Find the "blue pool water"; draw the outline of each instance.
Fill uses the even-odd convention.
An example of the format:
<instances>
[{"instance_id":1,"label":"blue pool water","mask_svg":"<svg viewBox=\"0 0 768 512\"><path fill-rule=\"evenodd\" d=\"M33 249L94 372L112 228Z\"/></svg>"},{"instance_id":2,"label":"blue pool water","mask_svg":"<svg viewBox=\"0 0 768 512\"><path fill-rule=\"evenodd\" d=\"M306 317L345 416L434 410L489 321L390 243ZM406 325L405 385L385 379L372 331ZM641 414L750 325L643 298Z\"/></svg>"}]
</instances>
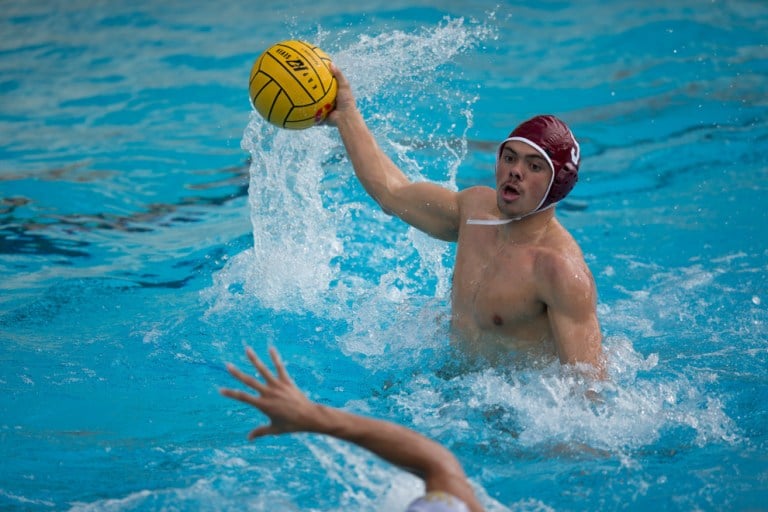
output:
<instances>
[{"instance_id":1,"label":"blue pool water","mask_svg":"<svg viewBox=\"0 0 768 512\"><path fill-rule=\"evenodd\" d=\"M336 2L154 2L74 0L6 3L0 16L0 213L0 510L332 510L397 511L421 491L421 482L352 446L311 435L246 441L245 436L263 417L218 395L218 387L231 384L223 362L244 364L243 345L278 346L298 384L324 403L401 422L444 443L458 455L487 510L760 510L768 497L768 234L764 200L768 187L768 5L760 1L598 2L504 2L371 1L339 7ZM599 386L603 402L582 399L586 383L546 360L513 368L463 365L446 340L452 249L382 214L357 184L333 129L284 132L267 125L250 110L246 86L252 60L270 43L297 36L318 43L347 72L369 124L389 154L411 175L459 187L490 183L494 147L516 123L536 113L554 112L568 121L581 141L584 158L580 182L557 214L582 246L595 276L610 379Z\"/></svg>"}]
</instances>

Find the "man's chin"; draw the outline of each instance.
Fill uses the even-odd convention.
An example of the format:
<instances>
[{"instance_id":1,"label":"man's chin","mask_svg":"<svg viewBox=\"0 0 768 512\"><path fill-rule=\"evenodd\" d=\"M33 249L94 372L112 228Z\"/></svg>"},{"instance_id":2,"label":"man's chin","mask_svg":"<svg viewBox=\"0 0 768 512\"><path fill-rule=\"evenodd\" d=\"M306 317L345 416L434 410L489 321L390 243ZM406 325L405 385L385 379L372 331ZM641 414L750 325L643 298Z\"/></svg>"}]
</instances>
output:
<instances>
[{"instance_id":1,"label":"man's chin","mask_svg":"<svg viewBox=\"0 0 768 512\"><path fill-rule=\"evenodd\" d=\"M511 204L506 201L499 201L498 208L501 213L503 218L516 218L528 213L531 209L527 210L521 207L523 205L517 204Z\"/></svg>"}]
</instances>

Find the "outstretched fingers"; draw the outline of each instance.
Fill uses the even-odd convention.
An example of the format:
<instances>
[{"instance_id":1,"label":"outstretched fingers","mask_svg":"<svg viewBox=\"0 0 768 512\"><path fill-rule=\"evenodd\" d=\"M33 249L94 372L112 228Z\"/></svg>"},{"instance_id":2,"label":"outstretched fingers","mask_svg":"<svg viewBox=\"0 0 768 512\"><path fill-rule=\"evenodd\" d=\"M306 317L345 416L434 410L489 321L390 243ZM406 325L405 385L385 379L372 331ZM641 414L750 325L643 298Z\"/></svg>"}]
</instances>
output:
<instances>
[{"instance_id":1,"label":"outstretched fingers","mask_svg":"<svg viewBox=\"0 0 768 512\"><path fill-rule=\"evenodd\" d=\"M275 367L278 376L281 381L291 384L293 384L293 382L285 367L279 354L275 347L270 347L269 350L270 356Z\"/></svg>"},{"instance_id":2,"label":"outstretched fingers","mask_svg":"<svg viewBox=\"0 0 768 512\"><path fill-rule=\"evenodd\" d=\"M229 362L226 366L229 373L238 380L247 386L263 394L267 387L255 378L241 371L237 367L230 363Z\"/></svg>"},{"instance_id":3,"label":"outstretched fingers","mask_svg":"<svg viewBox=\"0 0 768 512\"><path fill-rule=\"evenodd\" d=\"M220 388L220 394L226 397L231 398L258 408L260 404L259 397L240 390L238 390L227 388Z\"/></svg>"},{"instance_id":4,"label":"outstretched fingers","mask_svg":"<svg viewBox=\"0 0 768 512\"><path fill-rule=\"evenodd\" d=\"M258 426L249 433L248 438L252 440L259 437L306 430L312 423L312 403L294 384L277 350L271 346L269 350L271 359L275 369L273 374L251 348L246 347L247 356L260 375L253 376L245 374L232 364L227 364L228 372L242 383L258 392L256 393L226 388L219 389L222 395L255 407L270 419L270 423Z\"/></svg>"},{"instance_id":5,"label":"outstretched fingers","mask_svg":"<svg viewBox=\"0 0 768 512\"><path fill-rule=\"evenodd\" d=\"M276 383L276 378L272 373L263 363L250 346L246 348L246 353L253 366L256 368L259 373L265 380L268 385Z\"/></svg>"}]
</instances>

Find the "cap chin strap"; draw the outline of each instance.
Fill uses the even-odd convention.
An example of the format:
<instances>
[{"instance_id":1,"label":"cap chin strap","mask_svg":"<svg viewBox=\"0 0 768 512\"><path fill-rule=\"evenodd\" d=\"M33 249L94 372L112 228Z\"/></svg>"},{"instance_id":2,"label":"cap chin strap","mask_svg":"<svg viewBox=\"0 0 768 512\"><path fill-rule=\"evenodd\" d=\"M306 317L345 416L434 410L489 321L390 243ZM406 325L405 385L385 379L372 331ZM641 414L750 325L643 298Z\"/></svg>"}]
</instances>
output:
<instances>
[{"instance_id":1,"label":"cap chin strap","mask_svg":"<svg viewBox=\"0 0 768 512\"><path fill-rule=\"evenodd\" d=\"M529 216L554 207L558 203L553 203L543 208L538 208L532 211L521 216L505 219L467 219L466 224L471 225L478 225L493 226L502 225L521 220Z\"/></svg>"},{"instance_id":2,"label":"cap chin strap","mask_svg":"<svg viewBox=\"0 0 768 512\"><path fill-rule=\"evenodd\" d=\"M477 225L494 226L507 224L516 221L520 219L520 217L515 218L505 219L467 219L466 224L471 225Z\"/></svg>"},{"instance_id":3,"label":"cap chin strap","mask_svg":"<svg viewBox=\"0 0 768 512\"><path fill-rule=\"evenodd\" d=\"M533 210L523 215L517 217L506 219L468 219L466 224L473 225L484 225L491 226L502 225L517 221L544 210L554 207L558 202L552 203L543 208L542 207L549 194L554 181L555 172L553 164L549 156L542 147L529 139L524 137L514 136L506 139L500 144L497 152L496 167L498 168L500 158L503 147L507 142L514 141L519 141L527 144L536 149L547 162L552 172L547 189L541 200Z\"/></svg>"}]
</instances>

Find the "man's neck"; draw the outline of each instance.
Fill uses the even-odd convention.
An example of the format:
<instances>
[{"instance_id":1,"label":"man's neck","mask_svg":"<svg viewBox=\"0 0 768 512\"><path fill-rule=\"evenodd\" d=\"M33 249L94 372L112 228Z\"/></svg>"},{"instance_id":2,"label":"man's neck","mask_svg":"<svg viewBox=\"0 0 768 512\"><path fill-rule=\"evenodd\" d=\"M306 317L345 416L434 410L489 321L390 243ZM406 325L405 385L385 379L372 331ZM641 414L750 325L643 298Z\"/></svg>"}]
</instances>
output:
<instances>
[{"instance_id":1,"label":"man's neck","mask_svg":"<svg viewBox=\"0 0 768 512\"><path fill-rule=\"evenodd\" d=\"M504 240L513 243L521 244L526 243L536 243L543 238L555 221L554 208L550 208L525 217L519 220L508 223L499 227L500 237Z\"/></svg>"}]
</instances>

